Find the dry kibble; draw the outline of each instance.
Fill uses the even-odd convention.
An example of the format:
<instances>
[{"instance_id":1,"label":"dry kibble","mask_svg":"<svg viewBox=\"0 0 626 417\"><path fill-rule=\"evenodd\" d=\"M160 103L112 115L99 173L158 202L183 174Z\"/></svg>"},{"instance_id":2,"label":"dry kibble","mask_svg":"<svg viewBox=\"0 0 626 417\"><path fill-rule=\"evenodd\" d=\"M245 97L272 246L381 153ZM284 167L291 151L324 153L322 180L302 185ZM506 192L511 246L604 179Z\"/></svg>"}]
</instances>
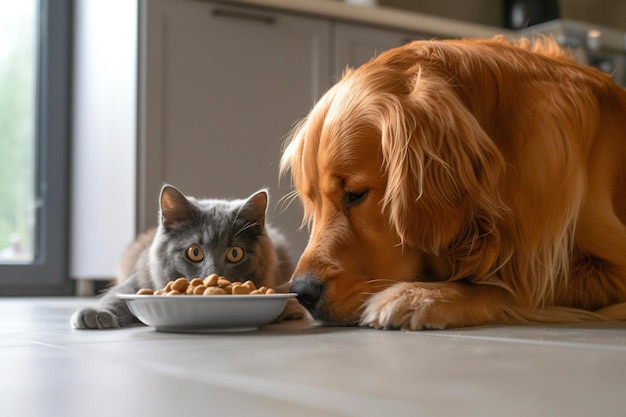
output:
<instances>
[{"instance_id":1,"label":"dry kibble","mask_svg":"<svg viewBox=\"0 0 626 417\"><path fill-rule=\"evenodd\" d=\"M208 287L204 290L203 295L225 295L226 293L224 290L218 287L212 286L214 287Z\"/></svg>"},{"instance_id":2,"label":"dry kibble","mask_svg":"<svg viewBox=\"0 0 626 417\"><path fill-rule=\"evenodd\" d=\"M231 284L231 281L223 277L219 277L217 281L217 286L219 286L221 288L225 287Z\"/></svg>"},{"instance_id":3,"label":"dry kibble","mask_svg":"<svg viewBox=\"0 0 626 417\"><path fill-rule=\"evenodd\" d=\"M267 292L267 288L263 286L259 288L250 292L250 294L265 294Z\"/></svg>"},{"instance_id":4,"label":"dry kibble","mask_svg":"<svg viewBox=\"0 0 626 417\"><path fill-rule=\"evenodd\" d=\"M177 279L173 282L171 286L171 290L177 291L180 293L184 293L186 290L189 284L189 282L186 278L182 277Z\"/></svg>"},{"instance_id":5,"label":"dry kibble","mask_svg":"<svg viewBox=\"0 0 626 417\"><path fill-rule=\"evenodd\" d=\"M204 285L204 283L202 279L200 278L193 278L189 283L190 286L195 287L199 286L200 285Z\"/></svg>"},{"instance_id":6,"label":"dry kibble","mask_svg":"<svg viewBox=\"0 0 626 417\"><path fill-rule=\"evenodd\" d=\"M181 277L167 283L164 288L156 290L145 288L138 290L136 294L141 295L222 295L228 294L241 295L275 294L276 290L262 286L257 288L253 281L248 280L244 282L236 281L232 281L222 276L216 274L212 274L203 279L199 278L194 278L190 280L184 277Z\"/></svg>"},{"instance_id":7,"label":"dry kibble","mask_svg":"<svg viewBox=\"0 0 626 417\"><path fill-rule=\"evenodd\" d=\"M203 284L208 287L218 285L218 280L219 278L217 274L212 274L208 276L203 280Z\"/></svg>"},{"instance_id":8,"label":"dry kibble","mask_svg":"<svg viewBox=\"0 0 626 417\"><path fill-rule=\"evenodd\" d=\"M193 289L193 294L196 295L203 295L204 292L208 287L204 285L199 285Z\"/></svg>"},{"instance_id":9,"label":"dry kibble","mask_svg":"<svg viewBox=\"0 0 626 417\"><path fill-rule=\"evenodd\" d=\"M251 291L249 287L245 285L234 285L232 288L232 293L233 295L246 294L250 294Z\"/></svg>"},{"instance_id":10,"label":"dry kibble","mask_svg":"<svg viewBox=\"0 0 626 417\"><path fill-rule=\"evenodd\" d=\"M250 289L250 291L252 291L257 289L255 285L252 281L249 280L245 282L242 285Z\"/></svg>"}]
</instances>

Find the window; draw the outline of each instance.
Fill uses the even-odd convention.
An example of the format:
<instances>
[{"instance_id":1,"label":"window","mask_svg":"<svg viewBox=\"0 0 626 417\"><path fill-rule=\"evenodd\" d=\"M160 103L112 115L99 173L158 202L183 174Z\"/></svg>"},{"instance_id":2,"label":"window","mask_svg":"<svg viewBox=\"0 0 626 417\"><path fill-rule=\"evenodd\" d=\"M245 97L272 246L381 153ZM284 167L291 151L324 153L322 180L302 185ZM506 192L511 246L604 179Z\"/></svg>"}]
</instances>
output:
<instances>
[{"instance_id":1,"label":"window","mask_svg":"<svg viewBox=\"0 0 626 417\"><path fill-rule=\"evenodd\" d=\"M44 295L69 294L73 288L68 276L68 186L70 109L69 104L70 83L71 7L70 0L0 0L0 117L0 295Z\"/></svg>"}]
</instances>

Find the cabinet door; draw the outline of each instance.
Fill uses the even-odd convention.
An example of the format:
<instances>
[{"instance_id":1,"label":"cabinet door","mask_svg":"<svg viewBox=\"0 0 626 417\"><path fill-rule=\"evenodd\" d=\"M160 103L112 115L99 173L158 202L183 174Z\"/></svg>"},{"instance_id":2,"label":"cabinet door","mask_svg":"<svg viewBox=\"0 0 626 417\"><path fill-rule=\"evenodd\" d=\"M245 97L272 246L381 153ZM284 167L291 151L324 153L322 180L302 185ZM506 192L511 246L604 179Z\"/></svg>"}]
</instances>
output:
<instances>
[{"instance_id":1,"label":"cabinet door","mask_svg":"<svg viewBox=\"0 0 626 417\"><path fill-rule=\"evenodd\" d=\"M355 68L365 63L374 57L387 50L404 44L412 40L430 38L431 36L394 30L377 28L345 23L338 23L334 25L335 48L332 79L333 82L338 81L346 67Z\"/></svg>"},{"instance_id":2,"label":"cabinet door","mask_svg":"<svg viewBox=\"0 0 626 417\"><path fill-rule=\"evenodd\" d=\"M269 187L271 201L267 219L287 234L294 247L294 255L299 255L308 238L306 230L298 231L303 220L300 202L294 201L287 209L278 201L291 190L290 177L279 178L279 163L282 144L294 123L306 115L314 103L329 86L329 53L330 23L325 20L203 2L151 0L143 2L140 107L141 114L139 161L139 224L145 228L155 223L158 206L158 194L163 182L167 182L196 197L244 198L263 187Z\"/></svg>"}]
</instances>

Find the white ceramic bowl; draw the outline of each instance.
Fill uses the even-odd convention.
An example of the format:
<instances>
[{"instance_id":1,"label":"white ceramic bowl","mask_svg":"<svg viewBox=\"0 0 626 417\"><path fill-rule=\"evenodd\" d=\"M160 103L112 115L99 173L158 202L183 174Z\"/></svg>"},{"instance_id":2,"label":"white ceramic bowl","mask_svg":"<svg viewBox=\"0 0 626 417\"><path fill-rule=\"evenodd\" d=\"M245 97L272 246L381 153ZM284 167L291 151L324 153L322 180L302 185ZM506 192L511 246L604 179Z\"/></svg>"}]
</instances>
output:
<instances>
[{"instance_id":1,"label":"white ceramic bowl","mask_svg":"<svg viewBox=\"0 0 626 417\"><path fill-rule=\"evenodd\" d=\"M253 330L276 319L284 309L288 299L296 297L295 293L287 294L229 295L215 295L205 296L197 295L163 296L124 294L118 294L117 297L125 300L131 312L144 324L155 327L156 331L175 332L219 332Z\"/></svg>"}]
</instances>

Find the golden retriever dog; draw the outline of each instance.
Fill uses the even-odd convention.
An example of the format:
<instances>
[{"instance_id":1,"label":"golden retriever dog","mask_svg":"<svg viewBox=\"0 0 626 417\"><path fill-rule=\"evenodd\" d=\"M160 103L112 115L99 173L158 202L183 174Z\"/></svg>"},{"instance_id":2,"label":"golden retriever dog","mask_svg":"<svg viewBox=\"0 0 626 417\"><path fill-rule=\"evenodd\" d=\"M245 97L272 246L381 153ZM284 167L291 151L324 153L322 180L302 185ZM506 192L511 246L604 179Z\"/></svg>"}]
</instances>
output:
<instances>
[{"instance_id":1,"label":"golden retriever dog","mask_svg":"<svg viewBox=\"0 0 626 417\"><path fill-rule=\"evenodd\" d=\"M504 323L626 320L626 91L598 70L578 65L550 39L510 41L500 37L484 40L417 41L383 53L357 69L349 70L318 102L285 143L280 171L291 171L293 184L302 204L311 236L292 278L291 289L314 318L326 324L357 325L388 329L431 329Z\"/></svg>"}]
</instances>

